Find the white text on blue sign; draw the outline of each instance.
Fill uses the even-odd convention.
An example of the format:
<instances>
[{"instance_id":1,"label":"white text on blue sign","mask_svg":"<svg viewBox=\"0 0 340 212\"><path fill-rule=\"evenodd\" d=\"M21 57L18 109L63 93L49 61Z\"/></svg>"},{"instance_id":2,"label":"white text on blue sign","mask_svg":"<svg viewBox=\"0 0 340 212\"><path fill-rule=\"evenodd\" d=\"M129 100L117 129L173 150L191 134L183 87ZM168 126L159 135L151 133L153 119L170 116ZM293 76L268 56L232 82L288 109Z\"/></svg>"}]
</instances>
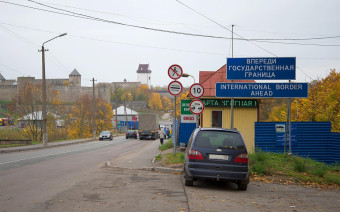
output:
<instances>
[{"instance_id":1,"label":"white text on blue sign","mask_svg":"<svg viewBox=\"0 0 340 212\"><path fill-rule=\"evenodd\" d=\"M234 80L295 80L296 64L296 57L285 57L283 58L227 58L227 79Z\"/></svg>"},{"instance_id":2,"label":"white text on blue sign","mask_svg":"<svg viewBox=\"0 0 340 212\"><path fill-rule=\"evenodd\" d=\"M261 98L296 98L294 97L307 98L308 96L308 83L216 83L216 97L228 97Z\"/></svg>"}]
</instances>

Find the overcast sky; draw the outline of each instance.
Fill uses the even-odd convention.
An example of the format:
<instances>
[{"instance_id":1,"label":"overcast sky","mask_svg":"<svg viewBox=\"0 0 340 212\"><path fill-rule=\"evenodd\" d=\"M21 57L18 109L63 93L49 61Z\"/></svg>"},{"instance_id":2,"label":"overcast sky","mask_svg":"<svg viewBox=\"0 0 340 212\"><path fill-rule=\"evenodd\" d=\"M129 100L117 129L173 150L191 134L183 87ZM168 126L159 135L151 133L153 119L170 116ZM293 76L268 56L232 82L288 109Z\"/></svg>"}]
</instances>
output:
<instances>
[{"instance_id":1,"label":"overcast sky","mask_svg":"<svg viewBox=\"0 0 340 212\"><path fill-rule=\"evenodd\" d=\"M85 0L37 0L36 3L26 0L0 0L0 72L7 79L15 79L20 76L30 76L41 79L41 55L38 51L41 47L42 43L66 31L67 35L48 42L44 47L50 50L46 53L46 78L67 78L75 67L82 76L82 86L91 86L90 79L94 78L99 82L137 81L136 71L139 64L148 64L152 71L150 83L154 86L167 86L171 81L166 72L171 64L179 64L184 72L194 76L198 82L199 71L216 71L226 63L226 58L231 56L231 33L231 25L235 25L234 30L234 38L259 39L300 39L339 36L335 38L308 40L279 40L288 44L234 40L234 57L296 57L297 69L296 82L306 82L327 76L331 68L340 71L340 1L336 0L263 0L259 1L251 0L179 0L99 0L95 1ZM201 37L155 31L111 23L116 22L143 27L217 37L221 38ZM45 10L91 18L92 20L42 11ZM179 79L185 87L193 83L192 78ZM42 3L55 9L37 4ZM14 3L18 5L9 4L4 2ZM68 12L56 9L69 10Z\"/></svg>"}]
</instances>

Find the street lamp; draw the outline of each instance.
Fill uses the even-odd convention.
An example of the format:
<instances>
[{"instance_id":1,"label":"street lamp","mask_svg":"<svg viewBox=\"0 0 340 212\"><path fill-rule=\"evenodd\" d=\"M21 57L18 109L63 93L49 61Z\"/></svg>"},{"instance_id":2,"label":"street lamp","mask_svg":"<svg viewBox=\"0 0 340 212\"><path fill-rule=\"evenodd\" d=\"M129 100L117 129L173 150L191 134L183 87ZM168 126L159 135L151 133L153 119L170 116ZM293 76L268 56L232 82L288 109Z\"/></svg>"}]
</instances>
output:
<instances>
[{"instance_id":1,"label":"street lamp","mask_svg":"<svg viewBox=\"0 0 340 212\"><path fill-rule=\"evenodd\" d=\"M193 76L186 73L184 73L183 72L182 77L189 77L189 76L193 78L194 82L195 85L195 78Z\"/></svg>"},{"instance_id":2,"label":"street lamp","mask_svg":"<svg viewBox=\"0 0 340 212\"><path fill-rule=\"evenodd\" d=\"M43 144L44 146L47 145L47 121L46 102L46 98L47 100L46 93L46 87L45 68L45 51L48 51L46 48L46 50L44 49L44 45L48 42L60 37L67 35L67 33L63 33L43 43L40 51L42 52L42 110L43 128Z\"/></svg>"}]
</instances>

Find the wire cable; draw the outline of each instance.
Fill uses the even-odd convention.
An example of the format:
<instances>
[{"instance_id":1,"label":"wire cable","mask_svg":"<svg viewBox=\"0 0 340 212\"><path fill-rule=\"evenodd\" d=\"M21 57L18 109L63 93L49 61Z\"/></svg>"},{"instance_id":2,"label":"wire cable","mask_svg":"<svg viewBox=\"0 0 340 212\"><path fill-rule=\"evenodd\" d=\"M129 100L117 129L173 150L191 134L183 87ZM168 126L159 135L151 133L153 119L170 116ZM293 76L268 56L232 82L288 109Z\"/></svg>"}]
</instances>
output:
<instances>
[{"instance_id":1,"label":"wire cable","mask_svg":"<svg viewBox=\"0 0 340 212\"><path fill-rule=\"evenodd\" d=\"M30 0L31 2L42 5L46 7L52 8L56 10L59 10L67 12L67 13L58 12L29 6L13 3L1 0L0 1L0 2L10 4L17 6L24 7L31 9L33 9L56 14L74 17L79 18L86 19L94 21L98 21L115 24L131 27L161 32L176 34L183 35L198 37L212 38L219 39L232 39L228 37L218 36L199 34L182 32L176 31L167 30L142 26L123 23L94 17L62 9L53 7L36 2ZM261 42L268 42L264 40L266 39L252 39L254 40L244 38L238 34L234 32L234 34L235 34L242 38L234 38L234 40L238 40L251 41L261 40ZM340 45L334 45L328 44L330 45L314 44L299 44L302 45L327 46L327 47L338 46ZM252 44L273 55L273 56L277 56L276 55L268 51L260 46L253 43ZM291 44L300 45L297 43L293 43L277 42L275 43L286 44Z\"/></svg>"},{"instance_id":2,"label":"wire cable","mask_svg":"<svg viewBox=\"0 0 340 212\"><path fill-rule=\"evenodd\" d=\"M231 32L248 41L253 44L252 42L236 33L222 25L210 18L199 12L183 3L178 0L175 0L179 3L183 5L193 11L206 18L216 24L229 31L230 32ZM278 57L278 56L271 52L265 49L258 45L254 44L255 45L265 51L276 57ZM304 72L301 68L297 67L300 70L308 77L311 79L312 79L311 77Z\"/></svg>"},{"instance_id":3,"label":"wire cable","mask_svg":"<svg viewBox=\"0 0 340 212\"><path fill-rule=\"evenodd\" d=\"M269 41L274 40L272 41L278 40L276 41L285 40L289 41L292 40L298 41L309 40L316 40L331 39L340 38L340 35L336 36L326 36L320 37L302 38L284 38L280 39L272 38L251 38L246 40L255 41L262 41L267 40ZM86 11L104 14L106 14L124 17L133 20L142 19L144 18L138 17L132 17L132 18L128 16L116 13L107 12L95 10L93 10L82 8L70 6L59 4L51 3L46 3L50 5L62 6L63 7L76 9ZM181 23L171 23L174 25L189 25L191 24ZM169 23L160 23L163 25L169 25ZM277 34L279 34L276 32L271 32ZM157 20L152 20L155 21Z\"/></svg>"}]
</instances>

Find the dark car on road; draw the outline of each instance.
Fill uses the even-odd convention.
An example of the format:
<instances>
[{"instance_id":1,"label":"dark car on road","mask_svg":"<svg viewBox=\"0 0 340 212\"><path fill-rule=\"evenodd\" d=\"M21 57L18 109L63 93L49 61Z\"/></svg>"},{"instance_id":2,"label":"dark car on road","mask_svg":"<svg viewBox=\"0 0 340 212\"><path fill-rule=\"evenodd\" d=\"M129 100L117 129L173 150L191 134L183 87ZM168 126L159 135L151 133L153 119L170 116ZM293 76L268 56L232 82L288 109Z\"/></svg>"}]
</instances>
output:
<instances>
[{"instance_id":1,"label":"dark car on road","mask_svg":"<svg viewBox=\"0 0 340 212\"><path fill-rule=\"evenodd\" d=\"M106 139L113 140L113 136L111 132L109 131L102 131L99 136L99 139L100 141Z\"/></svg>"},{"instance_id":2,"label":"dark car on road","mask_svg":"<svg viewBox=\"0 0 340 212\"><path fill-rule=\"evenodd\" d=\"M185 186L193 186L193 181L201 179L207 179L221 181L230 181L237 184L239 190L246 190L249 182L248 155L244 141L239 131L235 130L218 128L198 128L193 131L189 140L185 156L184 170Z\"/></svg>"},{"instance_id":3,"label":"dark car on road","mask_svg":"<svg viewBox=\"0 0 340 212\"><path fill-rule=\"evenodd\" d=\"M137 137L138 131L136 130L128 130L126 134L126 139L131 138L129 137L137 139Z\"/></svg>"}]
</instances>

